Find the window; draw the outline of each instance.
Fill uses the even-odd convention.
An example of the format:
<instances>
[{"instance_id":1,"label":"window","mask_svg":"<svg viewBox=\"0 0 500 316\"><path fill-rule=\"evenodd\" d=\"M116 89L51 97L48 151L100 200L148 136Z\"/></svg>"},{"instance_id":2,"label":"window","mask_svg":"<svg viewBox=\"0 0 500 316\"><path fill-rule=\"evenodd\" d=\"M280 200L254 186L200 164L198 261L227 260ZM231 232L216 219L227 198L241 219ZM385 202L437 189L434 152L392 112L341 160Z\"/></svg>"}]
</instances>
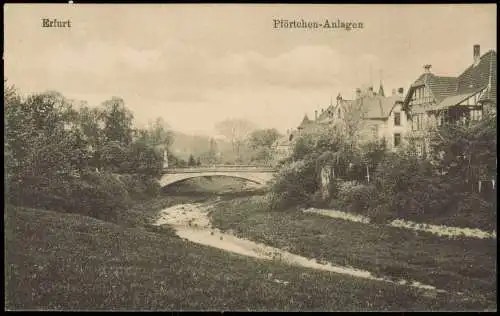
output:
<instances>
[{"instance_id":1,"label":"window","mask_svg":"<svg viewBox=\"0 0 500 316\"><path fill-rule=\"evenodd\" d=\"M471 120L480 120L482 117L482 110L478 109L475 109L470 111L470 116Z\"/></svg>"},{"instance_id":2,"label":"window","mask_svg":"<svg viewBox=\"0 0 500 316\"><path fill-rule=\"evenodd\" d=\"M401 143L401 134L399 133L395 133L394 136L394 147L399 147Z\"/></svg>"},{"instance_id":3,"label":"window","mask_svg":"<svg viewBox=\"0 0 500 316\"><path fill-rule=\"evenodd\" d=\"M421 130L423 127L423 114L419 113L420 114L414 114L413 118L412 119L412 130ZM395 119L395 126L396 124L396 117Z\"/></svg>"},{"instance_id":4,"label":"window","mask_svg":"<svg viewBox=\"0 0 500 316\"><path fill-rule=\"evenodd\" d=\"M396 126L400 126L401 124L401 113L397 112L395 112L394 115L394 125Z\"/></svg>"},{"instance_id":5,"label":"window","mask_svg":"<svg viewBox=\"0 0 500 316\"><path fill-rule=\"evenodd\" d=\"M424 147L423 143L419 141L416 145L416 151L418 156L421 157L423 156L423 151Z\"/></svg>"},{"instance_id":6,"label":"window","mask_svg":"<svg viewBox=\"0 0 500 316\"><path fill-rule=\"evenodd\" d=\"M378 125L373 125L372 127L371 125L372 133L373 138L378 138Z\"/></svg>"},{"instance_id":7,"label":"window","mask_svg":"<svg viewBox=\"0 0 500 316\"><path fill-rule=\"evenodd\" d=\"M424 86L420 86L420 87L414 89L412 93L411 102L410 100L410 105L415 105L420 104L427 103L432 101L432 96L428 88Z\"/></svg>"}]
</instances>

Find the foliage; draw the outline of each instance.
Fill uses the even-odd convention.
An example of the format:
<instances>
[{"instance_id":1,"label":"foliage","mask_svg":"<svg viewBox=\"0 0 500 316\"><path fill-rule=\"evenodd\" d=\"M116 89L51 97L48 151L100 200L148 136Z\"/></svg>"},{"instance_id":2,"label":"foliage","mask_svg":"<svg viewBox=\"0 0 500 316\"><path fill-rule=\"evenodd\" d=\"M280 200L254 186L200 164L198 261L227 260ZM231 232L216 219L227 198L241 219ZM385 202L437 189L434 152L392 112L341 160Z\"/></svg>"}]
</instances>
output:
<instances>
[{"instance_id":1,"label":"foliage","mask_svg":"<svg viewBox=\"0 0 500 316\"><path fill-rule=\"evenodd\" d=\"M188 166L194 166L196 165L196 161L193 156L194 155L190 155L188 161Z\"/></svg>"},{"instance_id":2,"label":"foliage","mask_svg":"<svg viewBox=\"0 0 500 316\"><path fill-rule=\"evenodd\" d=\"M346 186L342 187L339 191L338 197L346 206L346 211L352 212L354 213L365 214L367 210L371 207L372 202L377 193L375 187L371 185L355 184L351 186Z\"/></svg>"},{"instance_id":3,"label":"foliage","mask_svg":"<svg viewBox=\"0 0 500 316\"><path fill-rule=\"evenodd\" d=\"M252 132L248 138L248 142L249 146L252 151L252 156L251 161L258 163L267 163L271 161L272 157L272 147L275 142L282 136L276 129L259 129Z\"/></svg>"},{"instance_id":4,"label":"foliage","mask_svg":"<svg viewBox=\"0 0 500 316\"><path fill-rule=\"evenodd\" d=\"M254 149L256 149L262 147L266 148L270 148L277 139L282 136L276 129L272 128L273 129L259 129L254 131L250 134L249 139L250 147Z\"/></svg>"},{"instance_id":5,"label":"foliage","mask_svg":"<svg viewBox=\"0 0 500 316\"><path fill-rule=\"evenodd\" d=\"M145 175L154 176L160 176L163 169L163 154L162 148L154 147L152 144L140 139L133 142L130 146L129 153L129 160L131 165L128 170L133 173L137 173Z\"/></svg>"},{"instance_id":6,"label":"foliage","mask_svg":"<svg viewBox=\"0 0 500 316\"><path fill-rule=\"evenodd\" d=\"M50 91L22 97L14 87L6 85L4 91L5 132L4 137L6 165L7 170L5 179L7 201L15 204L48 208L70 212L77 212L92 216L115 217L117 211L128 205L130 199L125 185L111 173L136 173L144 185L138 191L154 196L157 186L155 178L160 174L163 166L163 151L156 146L162 145L167 146L171 141L170 134L160 119L142 134L134 139L132 124L133 116L125 106L123 100L116 98L107 101L100 107L92 108L85 104L75 107L75 103L57 92Z\"/></svg>"},{"instance_id":7,"label":"foliage","mask_svg":"<svg viewBox=\"0 0 500 316\"><path fill-rule=\"evenodd\" d=\"M475 182L480 179L490 179L496 176L497 169L496 166L496 139L497 135L496 124L496 113L486 113L482 120L469 122L469 124L445 124L432 134L431 142L432 154L430 159L440 171L450 177L458 177L462 178L464 182Z\"/></svg>"},{"instance_id":8,"label":"foliage","mask_svg":"<svg viewBox=\"0 0 500 316\"><path fill-rule=\"evenodd\" d=\"M133 115L125 106L123 99L115 97L106 101L102 104L104 125L103 133L107 141L114 141L128 145L132 140L132 129Z\"/></svg>"},{"instance_id":9,"label":"foliage","mask_svg":"<svg viewBox=\"0 0 500 316\"><path fill-rule=\"evenodd\" d=\"M127 190L130 197L135 200L144 200L158 196L160 192L161 187L157 180L147 175L142 175L124 175L119 177L119 179L124 185Z\"/></svg>"},{"instance_id":10,"label":"foliage","mask_svg":"<svg viewBox=\"0 0 500 316\"><path fill-rule=\"evenodd\" d=\"M307 159L289 163L283 166L275 177L271 185L271 190L274 194L275 200L275 208L280 208L292 205L299 205L308 204L313 194L318 190L319 186L316 170L315 155L307 156Z\"/></svg>"}]
</instances>

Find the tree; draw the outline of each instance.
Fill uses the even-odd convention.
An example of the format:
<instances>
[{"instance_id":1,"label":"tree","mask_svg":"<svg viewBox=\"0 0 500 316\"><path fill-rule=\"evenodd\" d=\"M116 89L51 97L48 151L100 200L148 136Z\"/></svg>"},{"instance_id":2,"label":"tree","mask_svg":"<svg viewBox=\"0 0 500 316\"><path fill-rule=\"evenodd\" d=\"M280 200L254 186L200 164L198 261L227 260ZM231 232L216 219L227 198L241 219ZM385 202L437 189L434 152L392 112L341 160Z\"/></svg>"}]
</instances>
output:
<instances>
[{"instance_id":1,"label":"tree","mask_svg":"<svg viewBox=\"0 0 500 316\"><path fill-rule=\"evenodd\" d=\"M116 141L128 145L132 140L132 129L133 115L125 106L123 99L114 97L112 99L104 102L102 106L103 108L104 130L103 130L106 141Z\"/></svg>"},{"instance_id":2,"label":"tree","mask_svg":"<svg viewBox=\"0 0 500 316\"><path fill-rule=\"evenodd\" d=\"M259 163L266 162L270 160L272 155L272 146L277 139L282 136L277 130L273 128L274 129L261 129L253 131L250 135L248 139L249 148L251 151L252 160Z\"/></svg>"},{"instance_id":3,"label":"tree","mask_svg":"<svg viewBox=\"0 0 500 316\"><path fill-rule=\"evenodd\" d=\"M272 129L261 129L255 130L250 134L249 141L250 146L252 149L256 149L264 147L265 148L271 148L271 147L276 140L282 136L275 128L270 128Z\"/></svg>"},{"instance_id":4,"label":"tree","mask_svg":"<svg viewBox=\"0 0 500 316\"><path fill-rule=\"evenodd\" d=\"M215 129L222 135L228 139L231 142L233 150L236 154L238 160L240 160L240 150L243 143L248 137L255 128L254 124L246 120L242 119L227 119L220 122L215 125Z\"/></svg>"},{"instance_id":5,"label":"tree","mask_svg":"<svg viewBox=\"0 0 500 316\"><path fill-rule=\"evenodd\" d=\"M431 133L431 152L430 159L436 167L440 173L445 174L449 178L454 178L465 183L475 183L479 180L491 179L496 177L497 170L496 139L497 135L496 114L494 113L486 113L483 119L478 121L472 121L467 124L446 124Z\"/></svg>"},{"instance_id":6,"label":"tree","mask_svg":"<svg viewBox=\"0 0 500 316\"><path fill-rule=\"evenodd\" d=\"M153 146L145 141L140 139L133 141L130 147L129 161L131 162L131 171L140 173L145 175L154 176L159 176L163 168L163 152L158 150Z\"/></svg>"},{"instance_id":7,"label":"tree","mask_svg":"<svg viewBox=\"0 0 500 316\"><path fill-rule=\"evenodd\" d=\"M131 157L130 153L129 148L122 143L118 141L109 141L104 144L99 153L100 159L104 167L108 170L116 172L122 172L130 168L131 161Z\"/></svg>"},{"instance_id":8,"label":"tree","mask_svg":"<svg viewBox=\"0 0 500 316\"><path fill-rule=\"evenodd\" d=\"M154 146L162 146L166 149L172 143L174 135L172 131L170 131L168 125L163 118L159 117L153 122L149 124L147 131L148 142Z\"/></svg>"},{"instance_id":9,"label":"tree","mask_svg":"<svg viewBox=\"0 0 500 316\"><path fill-rule=\"evenodd\" d=\"M363 123L364 112L363 103L358 100L352 100L354 101L342 102L343 107L341 113L341 119L337 119L334 124L335 128L337 129L340 134L344 135L344 139L349 143L356 145L359 143L359 132Z\"/></svg>"},{"instance_id":10,"label":"tree","mask_svg":"<svg viewBox=\"0 0 500 316\"><path fill-rule=\"evenodd\" d=\"M191 156L190 154L188 162L188 166L195 166L196 164L196 162L192 154Z\"/></svg>"}]
</instances>

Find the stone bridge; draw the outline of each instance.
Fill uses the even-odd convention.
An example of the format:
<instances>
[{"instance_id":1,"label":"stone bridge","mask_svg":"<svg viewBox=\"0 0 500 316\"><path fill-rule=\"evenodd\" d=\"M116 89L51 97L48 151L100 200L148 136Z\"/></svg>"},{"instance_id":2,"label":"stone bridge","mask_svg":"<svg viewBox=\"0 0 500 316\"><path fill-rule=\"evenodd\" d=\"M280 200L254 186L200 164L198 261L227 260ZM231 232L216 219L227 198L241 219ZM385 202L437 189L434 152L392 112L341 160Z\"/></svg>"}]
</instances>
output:
<instances>
[{"instance_id":1,"label":"stone bridge","mask_svg":"<svg viewBox=\"0 0 500 316\"><path fill-rule=\"evenodd\" d=\"M164 168L163 175L160 180L161 187L164 187L177 182L192 178L210 176L224 176L238 178L247 180L263 186L270 180L271 180L276 170L274 168L266 166L227 165L220 166L197 167L181 168Z\"/></svg>"}]
</instances>

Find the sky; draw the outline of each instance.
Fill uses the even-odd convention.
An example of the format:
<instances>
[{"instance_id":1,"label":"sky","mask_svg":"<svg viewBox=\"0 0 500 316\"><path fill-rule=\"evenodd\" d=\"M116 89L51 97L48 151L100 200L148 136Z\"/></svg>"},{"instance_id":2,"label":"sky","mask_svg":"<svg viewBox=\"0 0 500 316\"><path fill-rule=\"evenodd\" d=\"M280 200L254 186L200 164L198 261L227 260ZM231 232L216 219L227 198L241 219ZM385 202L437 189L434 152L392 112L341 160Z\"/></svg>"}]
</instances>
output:
<instances>
[{"instance_id":1,"label":"sky","mask_svg":"<svg viewBox=\"0 0 500 316\"><path fill-rule=\"evenodd\" d=\"M96 106L114 96L122 97L140 127L156 117L163 117L173 129L186 133L215 135L214 124L228 118L244 118L263 128L276 128L282 132L296 127L306 113L312 119L315 110L327 107L339 93L346 99L353 99L356 88L371 85L377 90L382 80L386 94L402 86L406 91L422 72L424 64L431 64L434 74L456 76L473 62L473 45L480 44L482 54L496 47L496 6L492 4L385 5L185 4L6 4L4 8L4 77L24 94L53 90L59 91L69 98L86 101ZM323 24L325 20L363 22L363 28L354 30L336 29L274 28L273 19L316 21ZM42 18L71 20L71 28L42 28Z\"/></svg>"}]
</instances>

